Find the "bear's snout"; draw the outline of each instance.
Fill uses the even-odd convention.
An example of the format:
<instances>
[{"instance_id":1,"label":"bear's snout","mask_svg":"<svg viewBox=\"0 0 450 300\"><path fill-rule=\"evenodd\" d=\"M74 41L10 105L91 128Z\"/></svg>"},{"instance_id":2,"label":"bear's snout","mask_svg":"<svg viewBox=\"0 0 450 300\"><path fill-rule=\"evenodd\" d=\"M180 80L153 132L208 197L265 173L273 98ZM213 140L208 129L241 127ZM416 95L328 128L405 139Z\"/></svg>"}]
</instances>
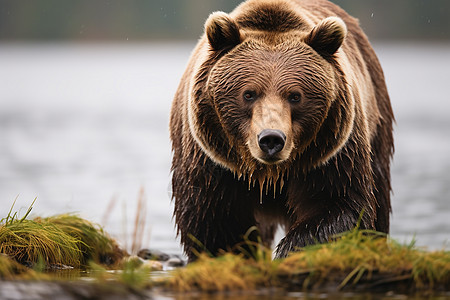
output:
<instances>
[{"instance_id":1,"label":"bear's snout","mask_svg":"<svg viewBox=\"0 0 450 300\"><path fill-rule=\"evenodd\" d=\"M286 141L286 137L284 133L280 130L268 129L263 129L258 136L258 143L261 150L266 153L269 158L271 158L278 153L283 149Z\"/></svg>"}]
</instances>

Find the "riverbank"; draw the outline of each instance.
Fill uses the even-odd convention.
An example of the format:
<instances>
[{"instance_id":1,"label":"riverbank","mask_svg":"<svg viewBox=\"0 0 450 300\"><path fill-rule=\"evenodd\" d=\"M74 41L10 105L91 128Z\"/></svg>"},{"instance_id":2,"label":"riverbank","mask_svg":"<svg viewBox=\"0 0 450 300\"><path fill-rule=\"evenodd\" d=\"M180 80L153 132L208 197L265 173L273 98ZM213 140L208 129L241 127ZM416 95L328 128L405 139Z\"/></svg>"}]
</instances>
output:
<instances>
[{"instance_id":1,"label":"riverbank","mask_svg":"<svg viewBox=\"0 0 450 300\"><path fill-rule=\"evenodd\" d=\"M130 256L98 225L76 216L67 214L44 218L27 219L31 208L21 219L11 212L0 222L0 299L44 299L57 294L59 299L146 299L161 295L202 295L238 293L254 294L263 291L267 295L275 291L281 295L294 292L341 293L375 293L385 295L391 293L407 295L439 295L450 298L450 252L445 250L431 252L415 247L414 243L403 245L380 233L355 229L340 236L326 244L308 246L284 259L272 260L271 250L251 243L246 245L254 259L247 259L242 255L227 253L216 259L202 253L197 261L184 267L174 268L183 265L181 260L156 251L144 250L137 256ZM173 265L167 268L168 261Z\"/></svg>"}]
</instances>

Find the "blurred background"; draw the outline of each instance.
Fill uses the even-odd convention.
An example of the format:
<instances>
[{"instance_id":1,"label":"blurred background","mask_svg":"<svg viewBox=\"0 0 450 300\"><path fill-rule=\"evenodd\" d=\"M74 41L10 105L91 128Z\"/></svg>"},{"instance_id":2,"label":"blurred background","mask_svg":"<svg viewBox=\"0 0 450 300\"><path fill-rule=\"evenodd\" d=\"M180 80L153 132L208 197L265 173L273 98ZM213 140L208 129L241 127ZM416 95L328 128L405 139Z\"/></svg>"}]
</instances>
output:
<instances>
[{"instance_id":1,"label":"blurred background","mask_svg":"<svg viewBox=\"0 0 450 300\"><path fill-rule=\"evenodd\" d=\"M77 1L63 0L44 0L23 2L11 0L0 0L0 39L7 41L117 41L122 42L126 41L183 40L196 39L202 32L203 24L209 13L219 10L229 12L243 1L235 0L154 0L150 1L142 0L123 1L117 0L103 0L97 1L81 0ZM339 5L352 15L360 19L363 28L372 39L394 40L407 39L441 40L450 38L450 2L445 0L398 0L394 1L384 0L336 0L331 1Z\"/></svg>"},{"instance_id":2,"label":"blurred background","mask_svg":"<svg viewBox=\"0 0 450 300\"><path fill-rule=\"evenodd\" d=\"M209 0L95 1L44 0L28 1L0 0L0 219L6 216L16 198L15 209L23 215L36 196L33 215L47 216L59 213L72 212L99 223L126 246L129 242L139 197L145 200L148 233L142 242L144 247L156 248L174 254L181 253L174 231L170 190L170 143L168 137L168 116L172 98L191 51L203 30L203 24L210 12L220 10L228 12L242 1ZM373 45L383 66L397 122L395 129L396 149L393 165L393 198L392 236L402 242L410 242L414 236L420 246L436 249L448 246L450 227L450 118L450 98L447 88L450 78L450 1L442 0L335 0L338 4L358 19Z\"/></svg>"}]
</instances>

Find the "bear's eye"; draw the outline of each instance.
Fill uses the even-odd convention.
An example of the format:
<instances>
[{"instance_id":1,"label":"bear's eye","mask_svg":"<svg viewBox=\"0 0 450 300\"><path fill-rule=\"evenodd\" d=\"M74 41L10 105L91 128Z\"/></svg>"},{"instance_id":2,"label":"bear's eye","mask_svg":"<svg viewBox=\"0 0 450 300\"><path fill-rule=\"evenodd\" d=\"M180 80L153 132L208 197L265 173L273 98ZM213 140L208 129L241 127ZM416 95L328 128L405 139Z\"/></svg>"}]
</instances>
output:
<instances>
[{"instance_id":1,"label":"bear's eye","mask_svg":"<svg viewBox=\"0 0 450 300\"><path fill-rule=\"evenodd\" d=\"M254 91L245 91L243 95L244 100L248 101L252 101L256 99L256 92Z\"/></svg>"},{"instance_id":2,"label":"bear's eye","mask_svg":"<svg viewBox=\"0 0 450 300\"><path fill-rule=\"evenodd\" d=\"M290 93L288 97L289 102L294 103L300 102L301 98L301 95L298 93Z\"/></svg>"}]
</instances>

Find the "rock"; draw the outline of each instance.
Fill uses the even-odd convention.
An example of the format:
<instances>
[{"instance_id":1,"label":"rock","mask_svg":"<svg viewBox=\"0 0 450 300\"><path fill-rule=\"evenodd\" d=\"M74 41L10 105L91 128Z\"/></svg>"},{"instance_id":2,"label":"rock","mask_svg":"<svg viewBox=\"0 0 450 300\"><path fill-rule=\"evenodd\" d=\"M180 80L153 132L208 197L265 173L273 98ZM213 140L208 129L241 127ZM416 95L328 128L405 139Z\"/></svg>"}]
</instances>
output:
<instances>
[{"instance_id":1,"label":"rock","mask_svg":"<svg viewBox=\"0 0 450 300\"><path fill-rule=\"evenodd\" d=\"M146 260L141 267L142 268L148 268L152 271L162 271L163 269L163 265L160 261L150 260Z\"/></svg>"},{"instance_id":2,"label":"rock","mask_svg":"<svg viewBox=\"0 0 450 300\"><path fill-rule=\"evenodd\" d=\"M163 269L170 268L175 268L182 267L186 265L186 261L182 259L183 258L178 255L170 255L165 253L158 250L150 249L143 249L138 252L137 256L146 261L148 260L152 262L158 262L162 263L162 265ZM158 270L158 266L157 268L154 270Z\"/></svg>"},{"instance_id":3,"label":"rock","mask_svg":"<svg viewBox=\"0 0 450 300\"><path fill-rule=\"evenodd\" d=\"M49 271L50 270L69 270L74 269L74 267L62 264L61 264L55 263L57 264L51 264L47 267Z\"/></svg>"},{"instance_id":4,"label":"rock","mask_svg":"<svg viewBox=\"0 0 450 300\"><path fill-rule=\"evenodd\" d=\"M181 258L177 257L171 257L167 262L167 266L172 267L182 267L186 264L185 263Z\"/></svg>"},{"instance_id":5,"label":"rock","mask_svg":"<svg viewBox=\"0 0 450 300\"><path fill-rule=\"evenodd\" d=\"M138 252L137 256L145 260L149 260L166 261L170 259L170 255L167 254L158 250L147 249L143 249Z\"/></svg>"}]
</instances>

